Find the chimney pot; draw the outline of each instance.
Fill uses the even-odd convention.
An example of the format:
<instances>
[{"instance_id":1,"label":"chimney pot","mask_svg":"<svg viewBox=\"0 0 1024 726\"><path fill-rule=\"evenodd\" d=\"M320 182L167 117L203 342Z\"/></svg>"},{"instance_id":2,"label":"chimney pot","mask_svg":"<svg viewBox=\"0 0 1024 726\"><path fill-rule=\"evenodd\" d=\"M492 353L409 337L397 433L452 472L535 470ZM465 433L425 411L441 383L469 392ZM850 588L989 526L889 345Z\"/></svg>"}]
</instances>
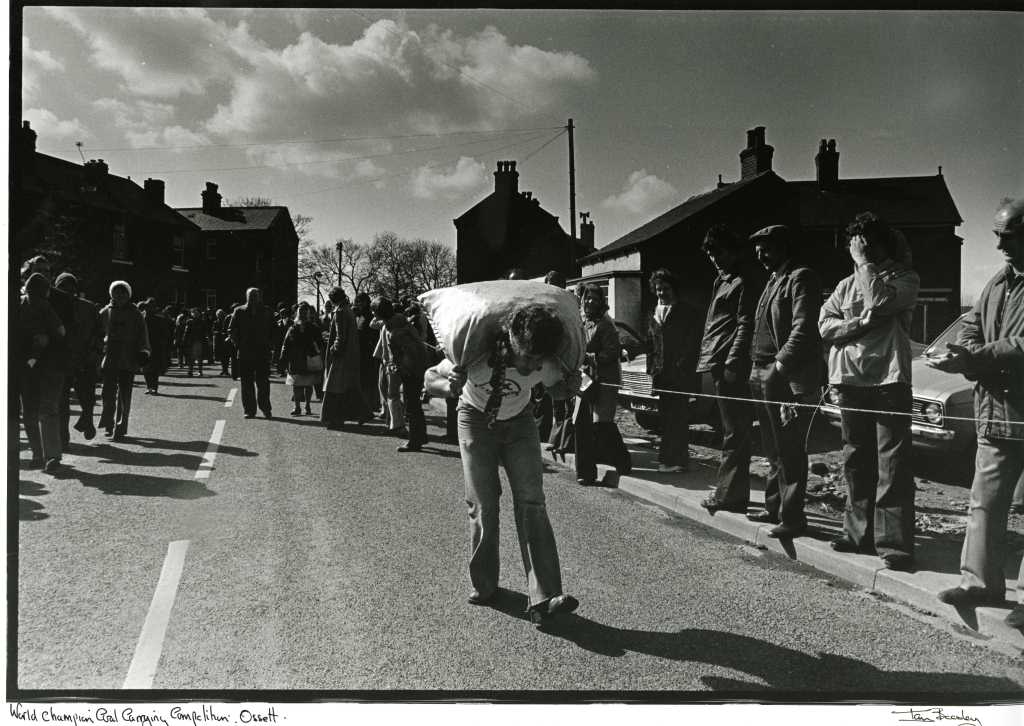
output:
<instances>
[{"instance_id":1,"label":"chimney pot","mask_svg":"<svg viewBox=\"0 0 1024 726\"><path fill-rule=\"evenodd\" d=\"M765 127L760 126L747 131L747 147L740 152L741 168L741 179L747 179L756 175L772 169L773 147L765 143Z\"/></svg>"},{"instance_id":2,"label":"chimney pot","mask_svg":"<svg viewBox=\"0 0 1024 726\"><path fill-rule=\"evenodd\" d=\"M144 182L144 190L150 200L159 205L163 205L165 197L165 182L159 179L147 178Z\"/></svg>"},{"instance_id":3,"label":"chimney pot","mask_svg":"<svg viewBox=\"0 0 1024 726\"><path fill-rule=\"evenodd\" d=\"M202 200L202 205L204 213L214 214L220 211L221 207L221 196L218 192L218 185L211 182L205 182L206 189L201 193Z\"/></svg>"},{"instance_id":4,"label":"chimney pot","mask_svg":"<svg viewBox=\"0 0 1024 726\"><path fill-rule=\"evenodd\" d=\"M815 158L817 182L821 190L833 190L838 184L838 168L839 156L835 139L827 141L822 140Z\"/></svg>"}]
</instances>

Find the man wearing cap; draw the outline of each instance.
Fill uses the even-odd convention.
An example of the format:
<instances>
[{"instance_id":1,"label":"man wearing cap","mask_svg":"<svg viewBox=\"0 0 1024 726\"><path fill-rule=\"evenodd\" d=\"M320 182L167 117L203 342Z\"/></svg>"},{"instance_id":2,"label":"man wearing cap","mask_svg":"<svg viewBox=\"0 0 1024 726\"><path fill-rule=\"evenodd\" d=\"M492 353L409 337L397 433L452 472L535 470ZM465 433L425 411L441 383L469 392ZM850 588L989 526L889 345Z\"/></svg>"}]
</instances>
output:
<instances>
[{"instance_id":1,"label":"man wearing cap","mask_svg":"<svg viewBox=\"0 0 1024 726\"><path fill-rule=\"evenodd\" d=\"M103 356L100 364L103 382L102 393L102 409L99 426L116 442L126 438L132 400L132 392L135 374L139 367L147 363L151 350L146 324L142 312L131 303L132 289L127 281L119 280L110 284L109 291L111 302L100 311L100 329L103 335Z\"/></svg>"},{"instance_id":2,"label":"man wearing cap","mask_svg":"<svg viewBox=\"0 0 1024 726\"><path fill-rule=\"evenodd\" d=\"M970 494L968 521L961 557L961 581L959 586L942 591L937 595L941 601L960 608L1002 604L1005 599L1004 567L1008 513L1015 487L1024 473L1024 199L1005 201L996 214L994 229L997 249L1001 251L1007 264L988 283L964 322L955 344L949 344L947 353L927 360L929 366L951 373L960 373L975 382L975 412L977 432L976 471ZM1017 604L1005 620L1013 627L1024 628L1024 566L1023 562L1017 580Z\"/></svg>"},{"instance_id":3,"label":"man wearing cap","mask_svg":"<svg viewBox=\"0 0 1024 726\"><path fill-rule=\"evenodd\" d=\"M790 538L802 535L808 526L804 509L808 467L806 437L814 409L802 404L813 404L818 400L822 379L821 340L817 327L821 298L821 283L813 269L793 263L792 256L794 239L791 229L783 225L772 225L751 235L757 258L770 276L756 307L751 349L753 365L750 381L752 396L762 402L756 406L764 456L770 461L765 487L765 511L749 516L754 521L776 524L768 533L773 538Z\"/></svg>"},{"instance_id":4,"label":"man wearing cap","mask_svg":"<svg viewBox=\"0 0 1024 726\"><path fill-rule=\"evenodd\" d=\"M94 439L96 432L93 419L96 398L97 370L101 343L98 309L94 303L78 296L79 283L76 277L67 271L56 277L55 288L71 297L73 321L67 330L67 345L69 353L68 374L65 379L61 409L61 434L63 443L66 447L70 440L70 396L73 387L80 407L80 415L73 428L83 434L86 440Z\"/></svg>"},{"instance_id":5,"label":"man wearing cap","mask_svg":"<svg viewBox=\"0 0 1024 726\"><path fill-rule=\"evenodd\" d=\"M840 282L819 312L819 330L824 341L829 344L829 383L838 391L844 447L844 474L848 489L843 534L830 542L833 549L843 552L877 553L886 568L905 571L914 569L915 484L911 467L911 353L909 333L921 278L910 266L909 250L904 240L871 211L858 214L846 230L849 237L849 252L855 266L854 273Z\"/></svg>"},{"instance_id":6,"label":"man wearing cap","mask_svg":"<svg viewBox=\"0 0 1024 726\"><path fill-rule=\"evenodd\" d=\"M713 516L718 510L746 513L750 494L749 472L753 410L750 402L731 400L735 398L750 399L748 381L751 371L750 354L756 304L764 285L764 275L751 257L747 240L739 237L723 224L710 227L705 236L702 248L718 272L708 309L696 372L710 375L713 381L723 430L722 450L715 492L702 501L702 506Z\"/></svg>"}]
</instances>

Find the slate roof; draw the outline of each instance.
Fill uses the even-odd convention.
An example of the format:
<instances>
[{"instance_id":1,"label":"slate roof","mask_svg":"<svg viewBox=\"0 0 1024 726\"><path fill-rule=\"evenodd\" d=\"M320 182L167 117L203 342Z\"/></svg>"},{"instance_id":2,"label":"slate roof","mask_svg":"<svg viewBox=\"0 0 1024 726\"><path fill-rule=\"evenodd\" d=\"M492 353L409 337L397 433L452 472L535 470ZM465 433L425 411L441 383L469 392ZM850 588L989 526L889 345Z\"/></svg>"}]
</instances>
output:
<instances>
[{"instance_id":1,"label":"slate roof","mask_svg":"<svg viewBox=\"0 0 1024 726\"><path fill-rule=\"evenodd\" d=\"M834 190L822 191L815 180L787 182L787 186L797 194L801 227L844 226L858 213L869 209L893 225L942 224L960 225L962 220L942 175L918 177L840 179Z\"/></svg>"},{"instance_id":2,"label":"slate roof","mask_svg":"<svg viewBox=\"0 0 1024 726\"><path fill-rule=\"evenodd\" d=\"M268 207L222 207L216 215L204 212L202 208L177 208L177 212L194 223L203 231L231 231L264 230L269 229L278 217L282 214L288 216L287 207L278 206Z\"/></svg>"},{"instance_id":3,"label":"slate roof","mask_svg":"<svg viewBox=\"0 0 1024 726\"><path fill-rule=\"evenodd\" d=\"M53 194L63 200L88 206L135 214L160 223L180 227L193 227L192 223L165 204L156 203L141 187L132 180L107 173L101 186L94 191L85 190L85 170L82 165L35 151L32 173L25 178L24 183L26 189Z\"/></svg>"},{"instance_id":4,"label":"slate roof","mask_svg":"<svg viewBox=\"0 0 1024 726\"><path fill-rule=\"evenodd\" d=\"M775 173L769 170L740 181L729 183L704 193L691 197L684 202L596 251L581 260L581 262L597 259L610 253L621 253L638 246L650 239L668 230L686 219L711 206L723 199L764 179L773 178L781 180Z\"/></svg>"}]
</instances>

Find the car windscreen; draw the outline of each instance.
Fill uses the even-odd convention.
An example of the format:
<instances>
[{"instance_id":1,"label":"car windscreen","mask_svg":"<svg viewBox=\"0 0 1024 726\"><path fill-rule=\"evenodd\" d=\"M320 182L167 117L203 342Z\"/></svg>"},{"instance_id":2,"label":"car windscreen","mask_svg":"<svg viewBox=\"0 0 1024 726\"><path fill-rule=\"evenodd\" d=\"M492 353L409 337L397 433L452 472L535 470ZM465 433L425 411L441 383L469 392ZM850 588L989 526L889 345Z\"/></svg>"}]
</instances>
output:
<instances>
[{"instance_id":1,"label":"car windscreen","mask_svg":"<svg viewBox=\"0 0 1024 726\"><path fill-rule=\"evenodd\" d=\"M924 351L923 355L940 355L946 352L946 343L955 343L958 334L963 324L963 318L960 318L939 335Z\"/></svg>"}]
</instances>

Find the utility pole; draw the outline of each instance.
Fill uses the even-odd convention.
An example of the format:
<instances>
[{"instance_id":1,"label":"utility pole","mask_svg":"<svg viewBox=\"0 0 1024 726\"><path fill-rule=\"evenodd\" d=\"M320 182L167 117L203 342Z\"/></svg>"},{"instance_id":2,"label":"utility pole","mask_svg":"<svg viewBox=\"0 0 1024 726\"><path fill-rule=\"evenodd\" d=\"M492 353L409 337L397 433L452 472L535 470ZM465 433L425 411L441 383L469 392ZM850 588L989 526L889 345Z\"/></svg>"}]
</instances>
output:
<instances>
[{"instance_id":1,"label":"utility pole","mask_svg":"<svg viewBox=\"0 0 1024 726\"><path fill-rule=\"evenodd\" d=\"M576 262L575 255L575 245L577 237L576 228L575 183L574 142L574 122L571 117L567 124L569 152L569 192L571 233L569 242L570 248L570 265L567 271L567 277L571 277L574 271Z\"/></svg>"},{"instance_id":2,"label":"utility pole","mask_svg":"<svg viewBox=\"0 0 1024 726\"><path fill-rule=\"evenodd\" d=\"M336 245L337 249L338 263L338 279L337 283L338 287L342 287L342 269L343 247L343 242L338 241Z\"/></svg>"}]
</instances>

